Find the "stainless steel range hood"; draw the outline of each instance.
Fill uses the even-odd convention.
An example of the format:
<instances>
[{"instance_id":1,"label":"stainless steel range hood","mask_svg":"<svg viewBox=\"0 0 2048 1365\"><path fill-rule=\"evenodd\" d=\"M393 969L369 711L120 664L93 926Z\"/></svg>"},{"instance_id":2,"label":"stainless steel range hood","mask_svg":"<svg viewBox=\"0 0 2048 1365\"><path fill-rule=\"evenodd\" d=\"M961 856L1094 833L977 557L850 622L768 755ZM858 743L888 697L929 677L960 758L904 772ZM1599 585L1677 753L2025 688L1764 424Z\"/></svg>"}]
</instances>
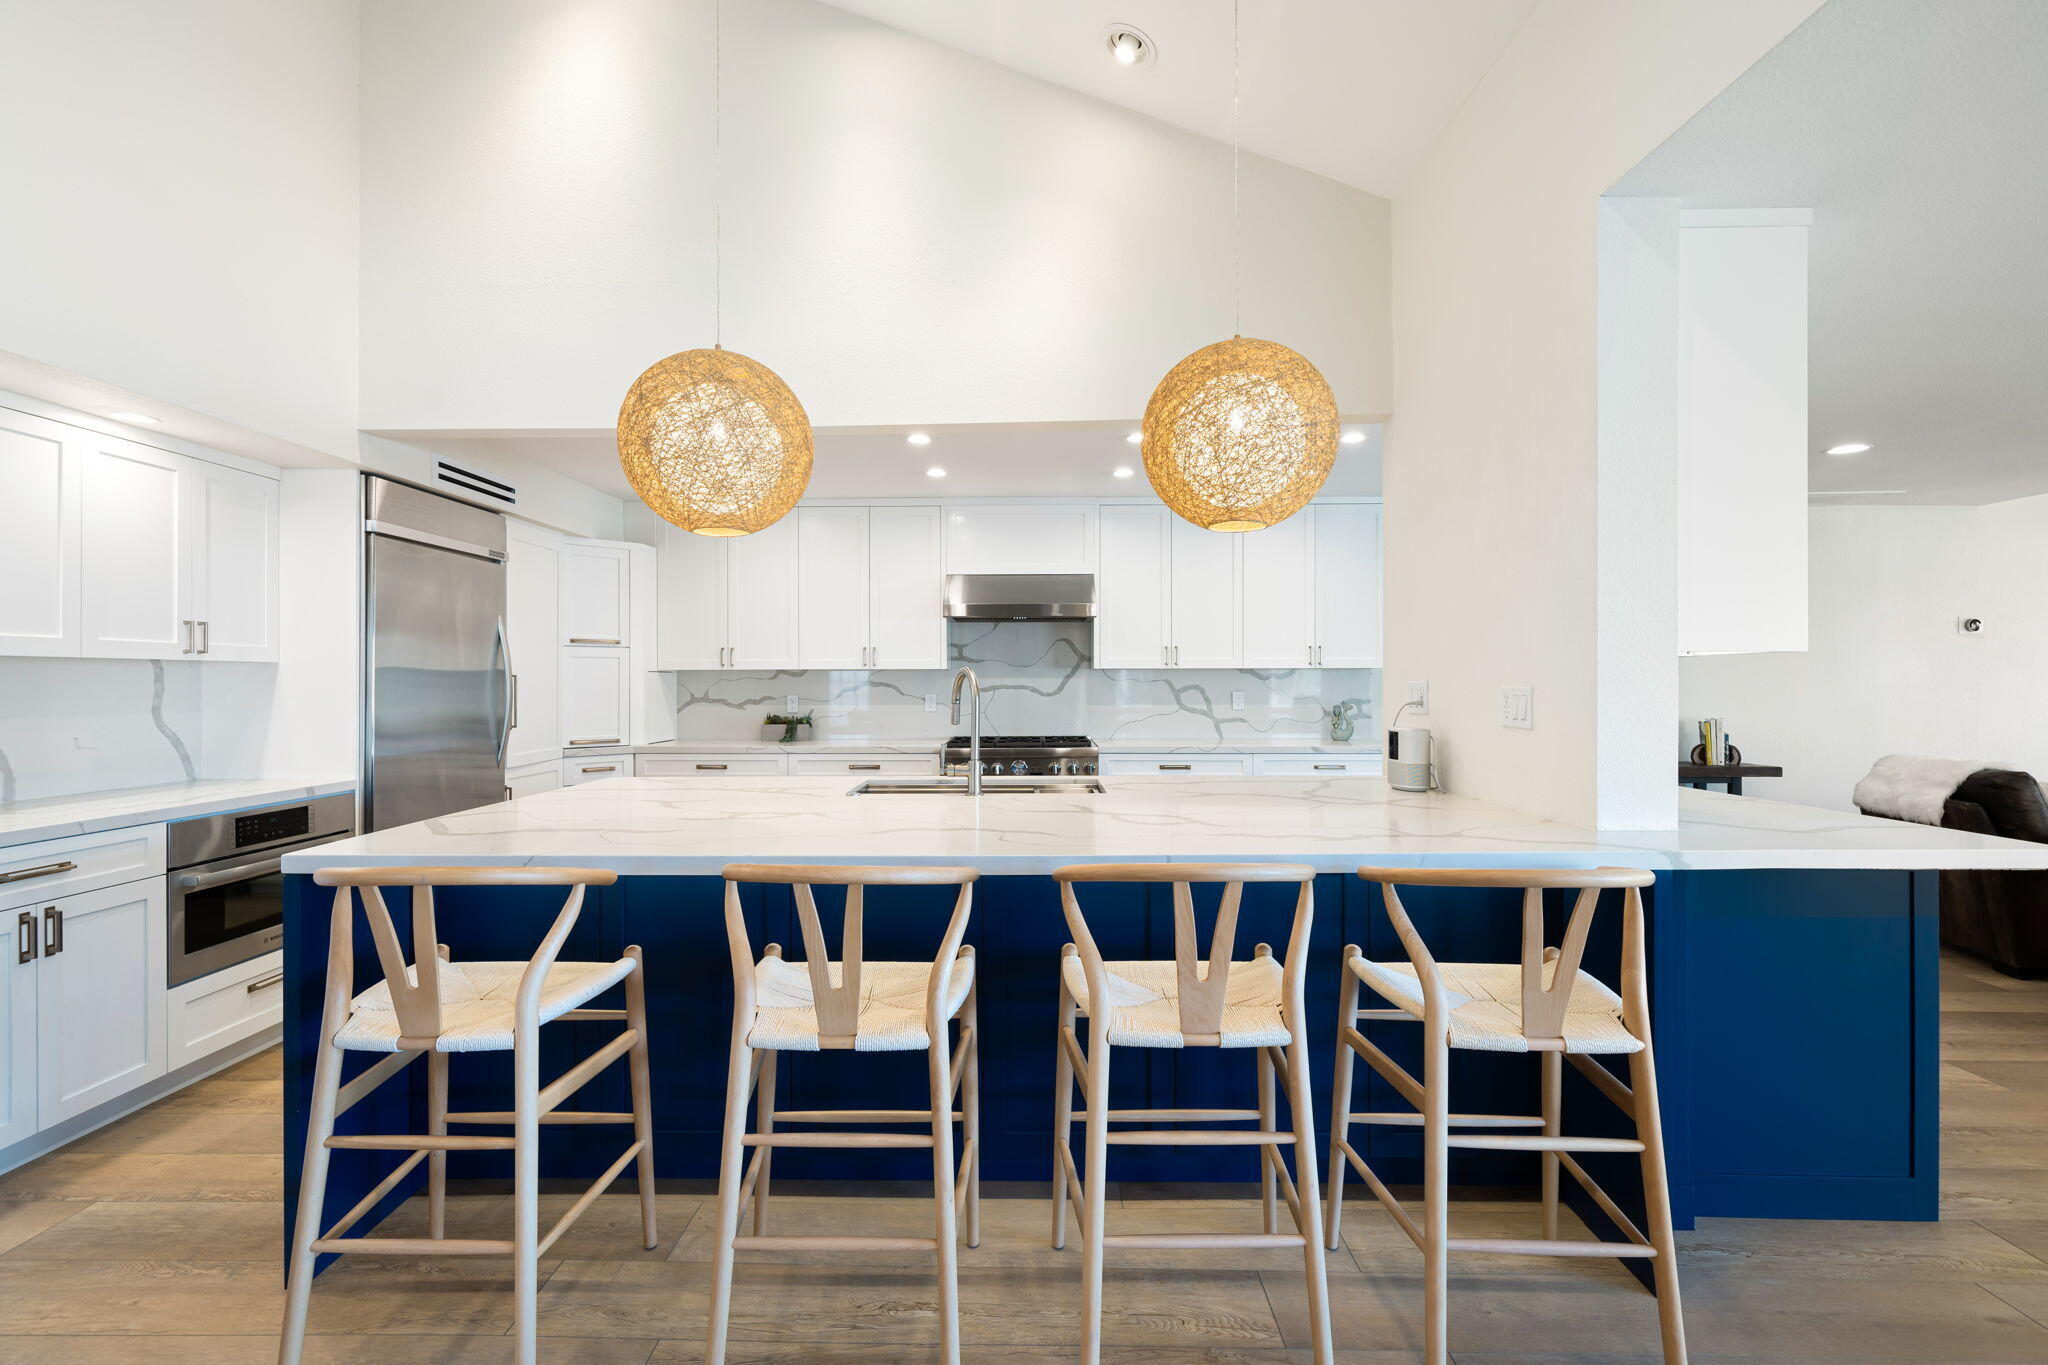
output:
<instances>
[{"instance_id":1,"label":"stainless steel range hood","mask_svg":"<svg viewBox=\"0 0 2048 1365\"><path fill-rule=\"evenodd\" d=\"M973 621L1032 620L1084 620L1096 617L1096 594L1093 574L954 574L947 577L944 616L950 620Z\"/></svg>"}]
</instances>

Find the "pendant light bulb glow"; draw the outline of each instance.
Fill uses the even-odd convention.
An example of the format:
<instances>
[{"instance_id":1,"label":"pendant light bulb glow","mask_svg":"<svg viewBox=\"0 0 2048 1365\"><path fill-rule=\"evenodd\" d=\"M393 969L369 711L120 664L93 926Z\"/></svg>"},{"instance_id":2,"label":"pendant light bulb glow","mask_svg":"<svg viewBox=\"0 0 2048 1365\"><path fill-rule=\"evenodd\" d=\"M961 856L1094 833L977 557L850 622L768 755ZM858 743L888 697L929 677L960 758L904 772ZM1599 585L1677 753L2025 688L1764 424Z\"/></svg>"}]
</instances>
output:
<instances>
[{"instance_id":1,"label":"pendant light bulb glow","mask_svg":"<svg viewBox=\"0 0 2048 1365\"><path fill-rule=\"evenodd\" d=\"M793 508L807 488L813 461L813 436L806 412L786 383L763 363L722 348L722 154L714 160L714 347L672 354L645 370L629 389L620 409L617 431L620 462L629 482L646 505L665 520L692 533L714 537L742 536L772 526ZM722 150L722 0L714 4L714 142Z\"/></svg>"}]
</instances>

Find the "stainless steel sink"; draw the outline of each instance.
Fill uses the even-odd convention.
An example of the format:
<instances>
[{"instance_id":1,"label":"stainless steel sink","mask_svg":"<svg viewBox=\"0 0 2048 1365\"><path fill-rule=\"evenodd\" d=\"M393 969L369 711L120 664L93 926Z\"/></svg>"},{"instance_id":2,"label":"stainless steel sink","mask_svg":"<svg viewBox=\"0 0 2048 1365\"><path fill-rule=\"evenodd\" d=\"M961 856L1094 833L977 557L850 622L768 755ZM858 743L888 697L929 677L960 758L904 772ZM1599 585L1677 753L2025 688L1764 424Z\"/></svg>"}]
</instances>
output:
<instances>
[{"instance_id":1,"label":"stainless steel sink","mask_svg":"<svg viewBox=\"0 0 2048 1365\"><path fill-rule=\"evenodd\" d=\"M1097 794L1106 791L1099 780L1088 777L990 777L982 779L983 795L1007 793L1064 793ZM848 795L901 794L968 794L967 778L961 777L922 777L918 778L888 778L865 781L850 790Z\"/></svg>"}]
</instances>

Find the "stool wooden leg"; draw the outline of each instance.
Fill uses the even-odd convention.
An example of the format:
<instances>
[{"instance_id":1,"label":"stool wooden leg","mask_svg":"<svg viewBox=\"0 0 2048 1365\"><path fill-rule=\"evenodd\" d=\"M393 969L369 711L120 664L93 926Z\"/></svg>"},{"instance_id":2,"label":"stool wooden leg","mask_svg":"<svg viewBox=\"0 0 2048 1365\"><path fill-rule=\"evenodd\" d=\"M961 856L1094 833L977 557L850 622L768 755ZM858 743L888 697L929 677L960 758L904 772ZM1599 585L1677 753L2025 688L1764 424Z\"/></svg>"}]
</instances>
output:
<instances>
[{"instance_id":1,"label":"stool wooden leg","mask_svg":"<svg viewBox=\"0 0 2048 1365\"><path fill-rule=\"evenodd\" d=\"M1254 1048L1260 1129L1268 1132L1277 1130L1277 1108L1275 1092L1275 1072L1270 1055L1265 1047ZM1277 1180L1274 1163L1278 1158L1277 1150L1269 1145L1257 1148L1260 1163L1262 1192L1263 1232L1274 1235L1279 1232L1277 1187Z\"/></svg>"},{"instance_id":2,"label":"stool wooden leg","mask_svg":"<svg viewBox=\"0 0 2048 1365\"><path fill-rule=\"evenodd\" d=\"M514 1164L515 1358L519 1365L537 1365L539 1101L539 1051L537 1031L514 1039Z\"/></svg>"},{"instance_id":3,"label":"stool wooden leg","mask_svg":"<svg viewBox=\"0 0 2048 1365\"><path fill-rule=\"evenodd\" d=\"M1330 1365L1333 1349L1324 1249L1317 1224L1320 1207L1316 1145L1309 1074L1310 1061L1306 1041L1298 1035L1288 1044L1288 1101L1295 1140L1296 1228L1303 1238L1305 1270L1314 1365ZM1276 1149L1268 1147L1275 1160L1280 1159Z\"/></svg>"},{"instance_id":4,"label":"stool wooden leg","mask_svg":"<svg viewBox=\"0 0 2048 1365\"><path fill-rule=\"evenodd\" d=\"M969 1248L979 1247L981 1239L980 1211L982 1153L979 1111L979 1071L978 984L970 989L962 1014L968 1034L967 1053L962 1088L962 1104L965 1144L973 1153L967 1173L966 1221L965 1236ZM1055 1183L1058 1184L1058 1171L1055 1167Z\"/></svg>"},{"instance_id":5,"label":"stool wooden leg","mask_svg":"<svg viewBox=\"0 0 2048 1365\"><path fill-rule=\"evenodd\" d=\"M1425 1352L1425 1365L1448 1365L1448 1163L1449 1063L1447 1035L1441 1021L1425 1023L1423 1134L1424 1188L1423 1192Z\"/></svg>"},{"instance_id":6,"label":"stool wooden leg","mask_svg":"<svg viewBox=\"0 0 2048 1365\"><path fill-rule=\"evenodd\" d=\"M1073 1072L1063 1041L1066 1031L1073 1027L1077 1012L1075 1003L1062 979L1059 994L1058 1029L1055 1043L1056 1065L1056 1093L1052 1140L1054 1145L1052 1169L1053 1191L1051 1244L1054 1249L1064 1249L1066 1238L1068 1195L1069 1189L1061 1152L1071 1161ZM1073 946L1068 944L1064 955L1073 955Z\"/></svg>"},{"instance_id":7,"label":"stool wooden leg","mask_svg":"<svg viewBox=\"0 0 2048 1365\"><path fill-rule=\"evenodd\" d=\"M941 1360L947 1365L960 1365L958 1293L955 1160L954 1155L955 1130L952 1118L951 1058L945 1023L939 1022L932 1028L932 1044L927 1053L933 1146L933 1190L941 1336Z\"/></svg>"},{"instance_id":8,"label":"stool wooden leg","mask_svg":"<svg viewBox=\"0 0 2048 1365\"><path fill-rule=\"evenodd\" d=\"M707 1365L722 1365L725 1361L735 1249L733 1245L740 1223L740 1189L744 1174L746 1111L752 1072L752 1053L742 1034L734 1038L730 1055L722 1147L706 1356Z\"/></svg>"},{"instance_id":9,"label":"stool wooden leg","mask_svg":"<svg viewBox=\"0 0 2048 1365\"><path fill-rule=\"evenodd\" d=\"M1640 1159L1645 1196L1646 1235L1659 1254L1652 1262L1657 1298L1663 1356L1666 1365L1685 1365L1687 1357L1669 1189L1652 1047L1646 1037L1644 1049L1631 1057L1631 1083L1634 1094L1638 1139L1644 1144Z\"/></svg>"},{"instance_id":10,"label":"stool wooden leg","mask_svg":"<svg viewBox=\"0 0 2048 1365\"><path fill-rule=\"evenodd\" d=\"M645 968L641 949L635 944L624 951L636 966L625 982L627 1025L637 1033L637 1041L627 1056L635 1136L640 1148L636 1161L636 1174L643 1221L643 1244L650 1251L658 1245L654 1156L652 1149L651 1086L648 1052L648 1029L645 1002Z\"/></svg>"},{"instance_id":11,"label":"stool wooden leg","mask_svg":"<svg viewBox=\"0 0 2048 1365\"><path fill-rule=\"evenodd\" d=\"M322 1231L330 1149L324 1143L333 1135L342 1055L340 1048L322 1045L316 1064L288 1278L286 1307L279 1355L280 1365L300 1365L315 1261L312 1245Z\"/></svg>"},{"instance_id":12,"label":"stool wooden leg","mask_svg":"<svg viewBox=\"0 0 2048 1365\"><path fill-rule=\"evenodd\" d=\"M1087 1072L1083 1208L1081 1212L1083 1263L1083 1326L1082 1365L1100 1365L1102 1338L1102 1314L1106 1187L1107 1122L1111 1049L1106 1040L1106 1022L1090 1016L1089 1047L1084 1058Z\"/></svg>"},{"instance_id":13,"label":"stool wooden leg","mask_svg":"<svg viewBox=\"0 0 2048 1365\"><path fill-rule=\"evenodd\" d=\"M778 1053L770 1051L765 1054L756 1088L756 1132L764 1135L774 1133L776 1106L776 1085ZM764 1145L755 1150L760 1167L754 1190L752 1217L754 1235L762 1236L767 1234L769 1187L772 1174L773 1148Z\"/></svg>"},{"instance_id":14,"label":"stool wooden leg","mask_svg":"<svg viewBox=\"0 0 2048 1365\"><path fill-rule=\"evenodd\" d=\"M1561 1052L1541 1053L1541 1112L1544 1136L1556 1137L1561 1135L1561 1097L1564 1060ZM1557 1241L1559 1234L1559 1193L1560 1159L1556 1152L1543 1152L1541 1158L1542 1237L1546 1240Z\"/></svg>"},{"instance_id":15,"label":"stool wooden leg","mask_svg":"<svg viewBox=\"0 0 2048 1365\"><path fill-rule=\"evenodd\" d=\"M446 1135L448 1106L448 1054L436 1051L427 1056L428 1084L428 1133L439 1136ZM428 1237L439 1241L445 1237L447 1151L432 1151L428 1157Z\"/></svg>"},{"instance_id":16,"label":"stool wooden leg","mask_svg":"<svg viewBox=\"0 0 2048 1365\"><path fill-rule=\"evenodd\" d=\"M1333 1109L1331 1127L1331 1145L1327 1177L1326 1245L1333 1251L1340 1246L1344 1185L1349 1173L1347 1160L1341 1147L1349 1138L1355 1052L1346 1040L1344 1030L1355 1027L1360 986L1359 979L1347 964L1361 953L1357 945L1346 945L1341 960L1344 964L1339 1016L1339 1027L1333 1083Z\"/></svg>"}]
</instances>

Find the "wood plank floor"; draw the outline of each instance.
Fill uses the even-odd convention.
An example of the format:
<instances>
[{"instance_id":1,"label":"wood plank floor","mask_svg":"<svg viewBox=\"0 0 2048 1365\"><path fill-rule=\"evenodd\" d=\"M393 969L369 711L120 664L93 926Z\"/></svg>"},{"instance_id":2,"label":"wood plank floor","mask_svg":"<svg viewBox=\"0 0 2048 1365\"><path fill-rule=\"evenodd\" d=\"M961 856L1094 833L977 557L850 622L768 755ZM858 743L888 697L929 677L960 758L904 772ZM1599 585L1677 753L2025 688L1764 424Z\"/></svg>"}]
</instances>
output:
<instances>
[{"instance_id":1,"label":"wood plank floor","mask_svg":"<svg viewBox=\"0 0 2048 1365\"><path fill-rule=\"evenodd\" d=\"M2048 983L2016 982L1964 957L1943 962L1945 1212L1939 1225L1712 1220L1681 1236L1689 1336L1695 1362L2048 1362L2048 995ZM252 1365L273 1360L280 1301L279 1061L274 1050L0 1179L0 1360L12 1365ZM662 1245L643 1252L631 1195L607 1195L543 1263L543 1359L597 1365L674 1365L699 1359L709 1255L710 1191L680 1186L662 1196ZM1120 1365L1304 1365L1309 1360L1298 1255L1231 1252L1154 1253L1113 1263L1106 1294L1106 1359ZM884 1365L933 1358L935 1296L924 1258L748 1254L737 1276L734 1365ZM1470 1257L1454 1261L1453 1348L1460 1365L1631 1365L1656 1361L1653 1302L1613 1262ZM341 1263L316 1286L308 1360L318 1365L487 1365L509 1361L509 1274L502 1262L359 1259ZM1065 1361L1075 1354L1078 1255L1049 1249L1044 1191L1020 1188L986 1200L984 1245L961 1256L966 1358L1010 1365ZM1418 1257L1375 1205L1353 1205L1330 1274L1341 1365L1387 1365L1417 1360ZM899 1190L789 1186L776 1202L777 1229L925 1233L929 1204ZM1111 1230L1225 1230L1256 1226L1250 1200L1189 1197L1202 1192L1132 1186L1112 1189ZM1527 1203L1459 1203L1452 1222L1463 1236L1534 1236L1538 1219ZM488 1190L453 1200L450 1236L494 1235L510 1213L508 1196ZM417 1200L396 1217L405 1226L423 1222ZM546 1200L544 1222L568 1199Z\"/></svg>"}]
</instances>

